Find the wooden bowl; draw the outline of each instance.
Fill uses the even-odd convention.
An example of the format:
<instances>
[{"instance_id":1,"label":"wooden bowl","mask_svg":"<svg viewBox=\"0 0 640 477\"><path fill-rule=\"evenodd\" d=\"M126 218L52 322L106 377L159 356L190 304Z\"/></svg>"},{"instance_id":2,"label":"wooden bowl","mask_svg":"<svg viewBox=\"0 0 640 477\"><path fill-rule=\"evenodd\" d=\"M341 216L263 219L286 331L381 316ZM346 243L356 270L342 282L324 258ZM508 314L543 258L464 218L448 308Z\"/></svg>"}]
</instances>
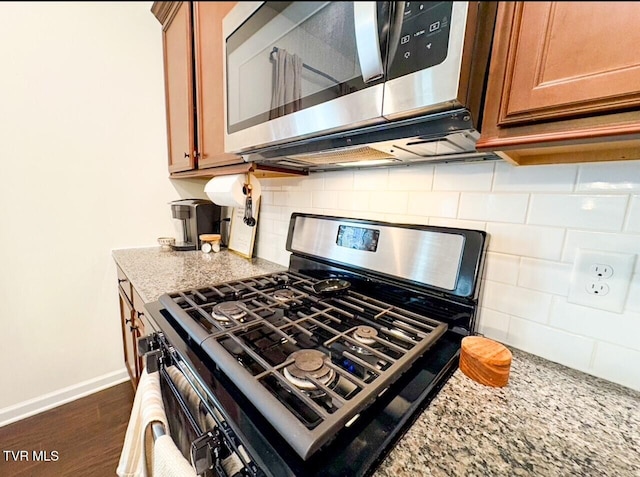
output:
<instances>
[{"instance_id":1,"label":"wooden bowl","mask_svg":"<svg viewBox=\"0 0 640 477\"><path fill-rule=\"evenodd\" d=\"M468 377L481 384L496 387L503 387L507 385L509 378L512 355L511 351L501 344L490 339L479 336L468 336L463 338L461 343L460 370Z\"/></svg>"}]
</instances>

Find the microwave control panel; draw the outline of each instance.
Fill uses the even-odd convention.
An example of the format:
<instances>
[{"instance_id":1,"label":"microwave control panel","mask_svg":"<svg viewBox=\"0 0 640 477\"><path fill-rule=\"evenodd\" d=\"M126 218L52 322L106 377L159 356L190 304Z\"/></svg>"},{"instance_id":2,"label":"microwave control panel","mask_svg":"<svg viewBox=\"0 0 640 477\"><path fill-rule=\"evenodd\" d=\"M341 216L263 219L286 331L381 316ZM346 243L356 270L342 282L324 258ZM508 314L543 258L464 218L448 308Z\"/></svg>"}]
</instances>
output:
<instances>
[{"instance_id":1,"label":"microwave control panel","mask_svg":"<svg viewBox=\"0 0 640 477\"><path fill-rule=\"evenodd\" d=\"M405 2L400 38L395 55L388 70L388 80L393 79L438 65L446 59L448 51L450 26L452 11L452 2Z\"/></svg>"}]
</instances>

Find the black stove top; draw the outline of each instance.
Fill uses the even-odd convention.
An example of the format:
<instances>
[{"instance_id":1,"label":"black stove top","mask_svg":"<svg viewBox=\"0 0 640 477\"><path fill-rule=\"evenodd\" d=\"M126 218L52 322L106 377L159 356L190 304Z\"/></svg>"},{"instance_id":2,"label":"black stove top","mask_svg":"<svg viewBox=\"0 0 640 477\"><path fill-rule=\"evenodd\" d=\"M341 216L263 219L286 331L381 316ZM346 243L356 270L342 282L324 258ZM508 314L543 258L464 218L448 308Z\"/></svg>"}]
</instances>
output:
<instances>
[{"instance_id":1,"label":"black stove top","mask_svg":"<svg viewBox=\"0 0 640 477\"><path fill-rule=\"evenodd\" d=\"M348 289L327 295L319 286L328 282L297 273L285 272L228 282L215 286L164 295L159 300L173 316L177 325L183 328L234 382L256 405L301 456L307 458L345 426L349 424L441 336L448 329L446 324Z\"/></svg>"},{"instance_id":2,"label":"black stove top","mask_svg":"<svg viewBox=\"0 0 640 477\"><path fill-rule=\"evenodd\" d=\"M287 248L293 253L288 271L168 293L146 307L177 360L197 376L205 399L223 418L232 442L239 442L248 453L246 461L255 462L255 474L248 465L245 475L369 475L457 367L461 338L472 333L477 306L476 300L486 235L481 231L422 226L408 226L350 219L293 214ZM391 254L396 245L389 238L417 241L418 251L441 252L430 261L416 260L418 267L402 256L416 252L416 246ZM318 236L333 244L319 246Z\"/></svg>"}]
</instances>

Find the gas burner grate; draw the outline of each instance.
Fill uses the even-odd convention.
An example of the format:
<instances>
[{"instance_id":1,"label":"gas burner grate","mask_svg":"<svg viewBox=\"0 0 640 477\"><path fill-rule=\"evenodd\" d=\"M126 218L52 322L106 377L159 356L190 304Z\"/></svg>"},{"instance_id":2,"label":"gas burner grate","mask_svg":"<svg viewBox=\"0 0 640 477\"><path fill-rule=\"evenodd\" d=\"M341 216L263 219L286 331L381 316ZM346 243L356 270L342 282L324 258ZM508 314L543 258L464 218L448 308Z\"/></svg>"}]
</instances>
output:
<instances>
[{"instance_id":1,"label":"gas burner grate","mask_svg":"<svg viewBox=\"0 0 640 477\"><path fill-rule=\"evenodd\" d=\"M249 398L287 440L289 435L299 436L290 444L302 455L309 454L326 442L342 427L349 424L392 383L445 332L448 326L441 322L351 290L338 295L328 296L317 294L312 286L320 280L289 271L228 282L210 287L164 295L160 300L178 323Z\"/></svg>"}]
</instances>

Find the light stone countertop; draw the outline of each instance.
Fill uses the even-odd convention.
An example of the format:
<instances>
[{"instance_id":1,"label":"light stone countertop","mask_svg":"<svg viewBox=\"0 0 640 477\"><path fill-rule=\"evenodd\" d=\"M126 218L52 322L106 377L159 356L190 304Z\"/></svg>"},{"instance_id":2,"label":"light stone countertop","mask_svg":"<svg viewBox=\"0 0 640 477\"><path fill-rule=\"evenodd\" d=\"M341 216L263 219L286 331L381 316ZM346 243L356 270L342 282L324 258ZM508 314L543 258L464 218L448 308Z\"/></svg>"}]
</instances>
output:
<instances>
[{"instance_id":1,"label":"light stone countertop","mask_svg":"<svg viewBox=\"0 0 640 477\"><path fill-rule=\"evenodd\" d=\"M457 476L552 476L640 477L640 393L518 350L510 348L513 355L509 381L505 388L494 388L475 383L458 369L374 473L374 477Z\"/></svg>"},{"instance_id":2,"label":"light stone countertop","mask_svg":"<svg viewBox=\"0 0 640 477\"><path fill-rule=\"evenodd\" d=\"M469 476L583 476L640 477L640 393L512 348L513 357L509 383L505 388L492 388L476 383L457 370L373 474L374 477ZM200 252L166 252L157 247L151 248L113 250L113 257L128 277L145 302L156 300L161 294L224 281L285 270L282 266L260 259L249 260L226 251L211 255Z\"/></svg>"},{"instance_id":3,"label":"light stone countertop","mask_svg":"<svg viewBox=\"0 0 640 477\"><path fill-rule=\"evenodd\" d=\"M287 268L269 261L257 258L247 259L225 249L217 253L204 253L200 251L179 251L165 250L160 247L148 247L150 248L117 249L112 251L113 258L128 278L145 303L157 300L164 293L179 291L191 288L203 287L222 282L286 270Z\"/></svg>"}]
</instances>

